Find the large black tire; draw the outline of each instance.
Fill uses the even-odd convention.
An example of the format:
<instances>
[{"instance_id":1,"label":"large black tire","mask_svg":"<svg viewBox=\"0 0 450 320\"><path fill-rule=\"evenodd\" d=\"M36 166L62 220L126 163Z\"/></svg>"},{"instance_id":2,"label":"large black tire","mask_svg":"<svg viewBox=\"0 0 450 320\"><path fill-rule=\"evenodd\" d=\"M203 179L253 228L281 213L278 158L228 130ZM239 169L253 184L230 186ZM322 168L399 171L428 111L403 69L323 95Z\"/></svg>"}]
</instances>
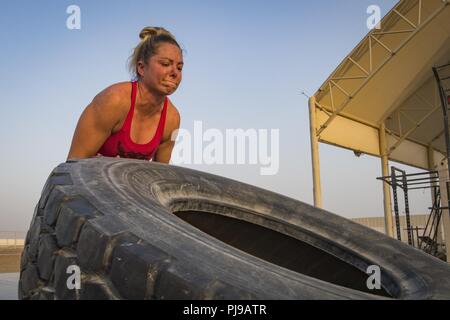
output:
<instances>
[{"instance_id":1,"label":"large black tire","mask_svg":"<svg viewBox=\"0 0 450 320\"><path fill-rule=\"evenodd\" d=\"M450 265L391 238L328 212L278 194L239 182L185 168L136 160L126 160L115 158L94 158L60 164L51 174L45 186L33 217L22 256L19 289L19 299L376 299L390 297L402 299L450 299ZM368 290L366 282L369 275L365 273L369 265L378 265L381 269L381 290ZM69 265L79 266L81 273L81 288L69 289L67 284Z\"/></svg>"}]
</instances>

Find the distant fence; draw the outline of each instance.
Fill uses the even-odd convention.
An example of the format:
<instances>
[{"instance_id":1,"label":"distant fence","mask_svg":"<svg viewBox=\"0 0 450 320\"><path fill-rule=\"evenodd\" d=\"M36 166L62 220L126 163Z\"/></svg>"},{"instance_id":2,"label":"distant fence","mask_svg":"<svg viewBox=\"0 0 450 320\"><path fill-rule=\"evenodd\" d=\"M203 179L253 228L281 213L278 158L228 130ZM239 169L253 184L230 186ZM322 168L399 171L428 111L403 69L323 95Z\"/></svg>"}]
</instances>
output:
<instances>
[{"instance_id":1,"label":"distant fence","mask_svg":"<svg viewBox=\"0 0 450 320\"><path fill-rule=\"evenodd\" d=\"M384 217L364 217L362 218L352 218L353 221L375 230L385 234L385 221ZM414 227L418 227L421 231L423 230L419 228L424 228L427 223L427 219L429 218L429 214L410 214L411 224ZM408 239L406 227L406 217L403 215L401 215L399 220L401 229L401 240L406 243ZM441 229L442 229L442 224L441 224L437 239L438 243L445 243L445 236ZM396 226L394 222L394 236L396 239Z\"/></svg>"},{"instance_id":2,"label":"distant fence","mask_svg":"<svg viewBox=\"0 0 450 320\"><path fill-rule=\"evenodd\" d=\"M2 246L15 247L24 246L26 235L26 231L0 231L0 246Z\"/></svg>"}]
</instances>

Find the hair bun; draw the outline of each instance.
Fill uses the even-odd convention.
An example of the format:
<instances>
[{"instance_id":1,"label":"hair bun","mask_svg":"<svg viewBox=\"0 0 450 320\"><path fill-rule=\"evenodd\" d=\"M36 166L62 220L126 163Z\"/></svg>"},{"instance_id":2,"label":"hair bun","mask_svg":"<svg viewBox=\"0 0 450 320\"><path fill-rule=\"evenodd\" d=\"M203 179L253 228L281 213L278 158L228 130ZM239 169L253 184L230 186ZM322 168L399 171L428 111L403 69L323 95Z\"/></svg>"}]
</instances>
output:
<instances>
[{"instance_id":1,"label":"hair bun","mask_svg":"<svg viewBox=\"0 0 450 320\"><path fill-rule=\"evenodd\" d=\"M168 43L174 45L179 48L182 54L182 50L180 46L173 35L163 27L150 26L146 26L140 31L139 35L140 41L134 49L132 54L129 58L128 66L130 71L135 79L139 79L141 76L138 72L138 62L142 61L146 64L152 56L157 52L159 47L161 43Z\"/></svg>"},{"instance_id":2,"label":"hair bun","mask_svg":"<svg viewBox=\"0 0 450 320\"><path fill-rule=\"evenodd\" d=\"M139 36L141 40L144 40L151 36L157 35L158 31L159 28L155 27L146 27L140 32Z\"/></svg>"}]
</instances>

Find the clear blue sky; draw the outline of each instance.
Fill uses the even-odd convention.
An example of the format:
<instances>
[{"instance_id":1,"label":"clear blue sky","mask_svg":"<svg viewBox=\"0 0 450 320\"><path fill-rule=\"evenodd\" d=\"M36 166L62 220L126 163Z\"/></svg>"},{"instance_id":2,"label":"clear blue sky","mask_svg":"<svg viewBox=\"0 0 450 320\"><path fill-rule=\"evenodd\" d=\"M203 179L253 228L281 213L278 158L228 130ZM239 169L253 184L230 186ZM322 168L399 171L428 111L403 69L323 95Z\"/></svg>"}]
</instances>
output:
<instances>
[{"instance_id":1,"label":"clear blue sky","mask_svg":"<svg viewBox=\"0 0 450 320\"><path fill-rule=\"evenodd\" d=\"M181 112L183 128L192 129L194 120L202 120L205 128L280 129L280 171L275 176L260 176L258 166L194 165L190 167L250 183L312 204L312 187L307 100L300 92L314 93L319 86L368 31L366 26L367 6L378 3L384 15L397 1L389 0L253 1L208 0L184 1L64 1L37 1L3 1L0 13L0 64L1 116L0 137L3 150L0 162L0 230L26 230L47 176L54 167L65 160L76 123L81 112L97 93L114 82L131 80L126 68L127 59L138 40L138 33L145 25L163 26L175 35L185 51L184 82L171 99ZM374 179L381 174L379 160L368 156L356 158L352 152L321 144L320 148L324 208L347 217L382 215L381 183ZM81 30L66 29L67 8L72 3L81 8ZM427 207L428 193L420 191L413 199L413 211L422 212Z\"/></svg>"}]
</instances>

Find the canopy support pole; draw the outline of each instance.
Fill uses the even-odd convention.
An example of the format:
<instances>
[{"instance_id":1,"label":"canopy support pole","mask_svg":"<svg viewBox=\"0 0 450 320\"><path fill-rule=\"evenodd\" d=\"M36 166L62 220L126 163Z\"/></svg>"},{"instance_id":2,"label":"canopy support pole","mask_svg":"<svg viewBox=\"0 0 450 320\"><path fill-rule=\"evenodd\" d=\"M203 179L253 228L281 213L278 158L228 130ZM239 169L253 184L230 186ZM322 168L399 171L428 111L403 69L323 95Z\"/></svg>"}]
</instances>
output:
<instances>
[{"instance_id":1,"label":"canopy support pole","mask_svg":"<svg viewBox=\"0 0 450 320\"><path fill-rule=\"evenodd\" d=\"M321 190L320 171L319 152L317 131L316 114L316 98L313 96L309 98L309 106L310 128L311 152L312 165L313 185L314 206L322 208L322 197Z\"/></svg>"},{"instance_id":2,"label":"canopy support pole","mask_svg":"<svg viewBox=\"0 0 450 320\"><path fill-rule=\"evenodd\" d=\"M390 237L394 237L394 232L392 212L392 206L390 192L390 187L387 181L383 181L383 203L384 207L385 227L385 234ZM382 176L389 176L389 161L387 145L385 123L383 122L379 129L379 139L381 162Z\"/></svg>"}]
</instances>

